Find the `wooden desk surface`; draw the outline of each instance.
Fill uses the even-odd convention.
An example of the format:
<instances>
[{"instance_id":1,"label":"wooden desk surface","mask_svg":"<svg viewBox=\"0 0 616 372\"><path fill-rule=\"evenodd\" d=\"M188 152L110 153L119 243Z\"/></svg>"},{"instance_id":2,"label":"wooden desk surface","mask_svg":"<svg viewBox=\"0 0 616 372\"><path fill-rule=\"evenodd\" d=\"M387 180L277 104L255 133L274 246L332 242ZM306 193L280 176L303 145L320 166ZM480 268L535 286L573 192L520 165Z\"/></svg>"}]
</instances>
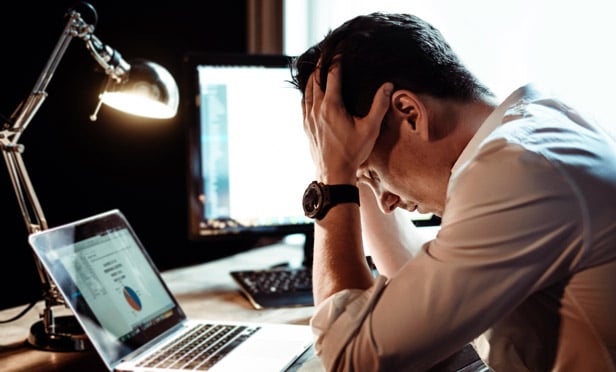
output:
<instances>
[{"instance_id":1,"label":"wooden desk surface","mask_svg":"<svg viewBox=\"0 0 616 372\"><path fill-rule=\"evenodd\" d=\"M229 274L233 270L265 268L282 262L301 263L303 252L301 245L279 244L247 251L227 258L193 266L171 270L162 273L165 281L182 306L189 318L279 323L307 324L312 313L313 307L255 310L243 296ZM0 372L76 371L101 372L107 371L103 363L94 351L65 352L40 351L26 344L30 326L39 320L39 315L44 306L42 301L20 319L10 323L0 325ZM318 358L308 355L294 368L303 372L323 370ZM0 311L0 319L7 319L19 313L25 306ZM69 309L59 309L57 315L71 314Z\"/></svg>"},{"instance_id":2,"label":"wooden desk surface","mask_svg":"<svg viewBox=\"0 0 616 372\"><path fill-rule=\"evenodd\" d=\"M303 258L303 249L301 244L279 244L251 250L219 260L183 268L171 270L162 273L163 278L180 303L189 318L278 323L307 324L315 308L307 307L255 310L240 292L228 272L234 270L266 268L284 262L300 264ZM106 367L94 351L68 352L56 352L37 350L26 343L31 325L38 321L43 305L39 303L19 320L5 324L0 324L0 372L35 372L70 371L107 372ZM430 372L471 371L488 371L470 345L433 368ZM290 369L296 372L324 372L321 362L310 350ZM0 319L7 319L19 313L25 307L17 307L0 311ZM69 309L61 309L56 315L71 314Z\"/></svg>"}]
</instances>

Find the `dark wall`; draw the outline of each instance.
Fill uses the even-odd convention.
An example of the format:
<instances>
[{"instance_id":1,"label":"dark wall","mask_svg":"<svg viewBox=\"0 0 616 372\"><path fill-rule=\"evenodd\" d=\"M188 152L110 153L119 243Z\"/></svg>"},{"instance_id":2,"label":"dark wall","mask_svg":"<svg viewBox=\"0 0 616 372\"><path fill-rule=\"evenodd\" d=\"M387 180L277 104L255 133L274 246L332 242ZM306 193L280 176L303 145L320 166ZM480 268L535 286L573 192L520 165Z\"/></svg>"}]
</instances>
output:
<instances>
[{"instance_id":1,"label":"dark wall","mask_svg":"<svg viewBox=\"0 0 616 372\"><path fill-rule=\"evenodd\" d=\"M131 117L103 107L95 123L88 118L96 106L97 91L106 76L95 69L96 65L80 39L73 39L46 90L49 95L20 140L25 146L24 159L50 227L118 207L127 216L157 265L161 270L189 263L208 260L228 253L227 247L214 245L204 247L188 241L187 234L185 177L186 161L186 123L181 112L175 119L156 121ZM99 15L95 36L119 51L128 60L141 57L153 60L168 68L181 86L182 82L182 57L187 51L246 52L246 0L228 0L216 2L181 1L91 0ZM64 13L75 1L23 2L3 2L0 8L4 21L0 23L0 39L2 43L0 79L0 113L7 118L30 93L65 25ZM27 233L5 166L0 166L0 285L2 289L0 309L26 303L40 295L40 286L26 238Z\"/></svg>"}]
</instances>

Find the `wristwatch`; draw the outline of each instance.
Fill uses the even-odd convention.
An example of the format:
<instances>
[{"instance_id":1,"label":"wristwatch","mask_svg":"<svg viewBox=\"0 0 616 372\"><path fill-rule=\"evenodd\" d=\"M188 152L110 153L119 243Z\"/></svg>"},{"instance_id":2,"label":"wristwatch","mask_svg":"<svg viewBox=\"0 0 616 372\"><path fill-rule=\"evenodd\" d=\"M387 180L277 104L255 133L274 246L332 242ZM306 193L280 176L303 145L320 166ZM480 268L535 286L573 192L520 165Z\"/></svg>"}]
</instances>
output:
<instances>
[{"instance_id":1,"label":"wristwatch","mask_svg":"<svg viewBox=\"0 0 616 372\"><path fill-rule=\"evenodd\" d=\"M330 208L338 204L345 203L355 203L359 206L359 190L357 186L348 184L328 185L314 181L309 184L304 193L302 202L305 215L310 218L322 219L326 214Z\"/></svg>"}]
</instances>

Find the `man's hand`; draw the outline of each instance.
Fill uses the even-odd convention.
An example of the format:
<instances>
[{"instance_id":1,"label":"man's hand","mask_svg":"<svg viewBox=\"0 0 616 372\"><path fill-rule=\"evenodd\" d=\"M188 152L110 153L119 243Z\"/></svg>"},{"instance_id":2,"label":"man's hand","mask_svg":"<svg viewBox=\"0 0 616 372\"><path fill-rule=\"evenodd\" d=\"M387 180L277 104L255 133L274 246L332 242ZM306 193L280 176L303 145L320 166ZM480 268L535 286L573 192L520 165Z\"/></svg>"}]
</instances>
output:
<instances>
[{"instance_id":1,"label":"man's hand","mask_svg":"<svg viewBox=\"0 0 616 372\"><path fill-rule=\"evenodd\" d=\"M308 137L313 160L315 164L318 179L327 184L356 184L356 171L371 153L379 133L382 121L389 107L393 84L385 82L376 92L369 112L365 117L361 118L354 117L347 112L342 101L340 78L340 65L334 63L328 73L326 92L321 91L318 81L319 66L312 74L308 81L304 95L303 105L304 129Z\"/></svg>"}]
</instances>

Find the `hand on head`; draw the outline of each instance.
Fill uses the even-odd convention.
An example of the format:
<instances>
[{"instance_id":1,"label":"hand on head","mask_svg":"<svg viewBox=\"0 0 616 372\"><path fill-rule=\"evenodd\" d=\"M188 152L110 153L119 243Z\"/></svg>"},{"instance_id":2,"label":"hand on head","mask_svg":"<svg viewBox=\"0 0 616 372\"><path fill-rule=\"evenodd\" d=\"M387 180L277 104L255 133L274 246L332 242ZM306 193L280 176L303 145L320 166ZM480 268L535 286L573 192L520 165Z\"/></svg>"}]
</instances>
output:
<instances>
[{"instance_id":1,"label":"hand on head","mask_svg":"<svg viewBox=\"0 0 616 372\"><path fill-rule=\"evenodd\" d=\"M308 80L304 94L303 107L304 129L308 137L313 159L319 180L328 184L355 184L357 169L369 156L377 139L383 119L389 107L393 84L389 83L382 84L376 92L369 112L366 116L361 118L350 115L344 107L341 94L340 73L341 69L339 63L334 63L327 74L327 87L325 93L321 89L318 80L319 64Z\"/></svg>"}]
</instances>

